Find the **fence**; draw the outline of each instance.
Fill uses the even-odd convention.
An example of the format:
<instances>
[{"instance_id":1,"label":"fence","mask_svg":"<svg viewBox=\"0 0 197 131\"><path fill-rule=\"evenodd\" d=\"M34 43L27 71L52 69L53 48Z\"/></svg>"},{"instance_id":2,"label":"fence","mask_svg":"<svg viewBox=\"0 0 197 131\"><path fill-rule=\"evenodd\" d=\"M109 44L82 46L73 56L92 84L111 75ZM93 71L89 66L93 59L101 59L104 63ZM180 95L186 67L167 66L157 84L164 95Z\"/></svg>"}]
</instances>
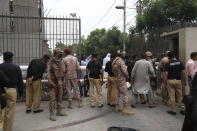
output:
<instances>
[{"instance_id":1,"label":"fence","mask_svg":"<svg viewBox=\"0 0 197 131\"><path fill-rule=\"evenodd\" d=\"M20 16L16 16L4 14L2 13L0 16L0 53L3 53L5 51L11 51L15 54L14 63L15 63L19 65L27 65L31 60L35 58L39 58L44 54L49 54L53 48L54 49L58 44L58 46L62 46L76 44L81 44L81 19L76 17L72 18L52 16L46 17L36 17Z\"/></svg>"},{"instance_id":2,"label":"fence","mask_svg":"<svg viewBox=\"0 0 197 131\"><path fill-rule=\"evenodd\" d=\"M160 55L168 50L173 50L175 51L177 47L174 47L172 40L173 40L172 38L168 37L161 37L161 34L171 32L178 30L182 28L191 27L197 27L197 23L178 23L180 24L170 25L169 25L165 27L157 29L150 31L146 34L143 34L141 37L140 35L135 38L133 38L132 48L133 48L131 52L134 51L132 52L138 53L138 52L150 50L151 51L154 53L154 56L160 56ZM136 42L135 40L136 38Z\"/></svg>"}]
</instances>

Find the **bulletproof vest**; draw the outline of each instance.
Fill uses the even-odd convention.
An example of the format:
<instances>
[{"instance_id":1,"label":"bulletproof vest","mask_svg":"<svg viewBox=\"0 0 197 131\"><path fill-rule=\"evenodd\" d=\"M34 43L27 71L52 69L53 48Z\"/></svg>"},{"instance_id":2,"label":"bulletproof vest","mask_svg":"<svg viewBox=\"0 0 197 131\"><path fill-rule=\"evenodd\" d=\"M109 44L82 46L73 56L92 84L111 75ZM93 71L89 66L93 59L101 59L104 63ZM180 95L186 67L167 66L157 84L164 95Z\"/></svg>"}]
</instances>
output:
<instances>
[{"instance_id":1,"label":"bulletproof vest","mask_svg":"<svg viewBox=\"0 0 197 131\"><path fill-rule=\"evenodd\" d=\"M116 58L113 62L112 65L112 69L115 76L115 77L120 78L125 77L125 76L121 68L121 64L124 64L125 65L124 61L120 58Z\"/></svg>"},{"instance_id":2,"label":"bulletproof vest","mask_svg":"<svg viewBox=\"0 0 197 131\"><path fill-rule=\"evenodd\" d=\"M61 61L58 61L53 59L51 62L51 70L53 71L53 75L50 76L54 79L56 78L57 79L63 77L63 71L61 65Z\"/></svg>"}]
</instances>

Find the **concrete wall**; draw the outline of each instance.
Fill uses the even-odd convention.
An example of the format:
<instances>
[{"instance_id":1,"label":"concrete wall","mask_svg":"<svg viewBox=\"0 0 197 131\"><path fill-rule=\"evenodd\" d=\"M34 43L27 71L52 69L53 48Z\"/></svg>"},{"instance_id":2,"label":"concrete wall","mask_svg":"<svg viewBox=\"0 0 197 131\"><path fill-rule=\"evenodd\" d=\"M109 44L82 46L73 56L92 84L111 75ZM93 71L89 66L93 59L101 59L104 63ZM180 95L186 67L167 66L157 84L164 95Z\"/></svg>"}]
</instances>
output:
<instances>
[{"instance_id":1,"label":"concrete wall","mask_svg":"<svg viewBox=\"0 0 197 131\"><path fill-rule=\"evenodd\" d=\"M183 28L172 32L166 33L168 34L164 36L168 38L168 39L172 39L173 35L177 33L179 34L179 58L182 62L186 63L187 60L190 59L190 53L196 51L197 51L197 27L189 27L187 28ZM170 42L171 40L167 43L171 44L172 47L173 45L174 44ZM171 50L170 48L169 50Z\"/></svg>"},{"instance_id":2,"label":"concrete wall","mask_svg":"<svg viewBox=\"0 0 197 131\"><path fill-rule=\"evenodd\" d=\"M186 43L185 48L185 58L187 61L190 57L190 53L195 51L196 53L197 49L197 27L192 27L190 28L186 28L185 31L185 38L186 36L185 41L185 45Z\"/></svg>"},{"instance_id":3,"label":"concrete wall","mask_svg":"<svg viewBox=\"0 0 197 131\"><path fill-rule=\"evenodd\" d=\"M9 13L7 14L11 13L9 11L9 0L0 0L0 13L4 12L5 13Z\"/></svg>"},{"instance_id":4,"label":"concrete wall","mask_svg":"<svg viewBox=\"0 0 197 131\"><path fill-rule=\"evenodd\" d=\"M185 28L181 29L179 31L179 60L182 60L180 61L185 62L186 61L185 56L185 50L186 46L185 37Z\"/></svg>"},{"instance_id":5,"label":"concrete wall","mask_svg":"<svg viewBox=\"0 0 197 131\"><path fill-rule=\"evenodd\" d=\"M30 61L31 59L38 58L42 57L43 54L47 54L49 53L49 49L48 45L44 41L45 37L44 30L44 22L39 19L40 16L39 11L38 0L13 0L13 15L16 16L23 16L21 17L12 19L14 28L10 31L10 19L7 17L0 18L0 53L2 53L5 51L11 51L15 54L14 61L16 63L22 65L27 65ZM0 11L7 12L8 15L9 13L9 0L0 0ZM31 18L24 18L27 17L38 17L33 19Z\"/></svg>"},{"instance_id":6,"label":"concrete wall","mask_svg":"<svg viewBox=\"0 0 197 131\"><path fill-rule=\"evenodd\" d=\"M14 16L32 17L38 17L38 18L40 17L38 5L38 0L14 0L13 3L13 8ZM22 19L14 19L15 31L20 32L39 32L40 30L40 20L38 19L26 19L20 18Z\"/></svg>"},{"instance_id":7,"label":"concrete wall","mask_svg":"<svg viewBox=\"0 0 197 131\"><path fill-rule=\"evenodd\" d=\"M2 15L2 13L5 14L9 15L10 14L9 7L9 0L0 0L0 15ZM6 30L10 30L10 24L9 19L4 19L0 18L0 31Z\"/></svg>"},{"instance_id":8,"label":"concrete wall","mask_svg":"<svg viewBox=\"0 0 197 131\"><path fill-rule=\"evenodd\" d=\"M38 6L38 0L13 0L14 5L27 6L37 8Z\"/></svg>"},{"instance_id":9,"label":"concrete wall","mask_svg":"<svg viewBox=\"0 0 197 131\"><path fill-rule=\"evenodd\" d=\"M27 65L30 61L31 59L43 57L41 56L44 54L50 53L49 52L48 46L44 43L43 39L45 38L41 38L44 36L40 36L40 40L39 38L39 34L18 34L10 33L9 36L1 34L0 35L0 53L2 53L5 51L9 51L13 52L15 56L14 57L14 62L19 64L22 65Z\"/></svg>"}]
</instances>

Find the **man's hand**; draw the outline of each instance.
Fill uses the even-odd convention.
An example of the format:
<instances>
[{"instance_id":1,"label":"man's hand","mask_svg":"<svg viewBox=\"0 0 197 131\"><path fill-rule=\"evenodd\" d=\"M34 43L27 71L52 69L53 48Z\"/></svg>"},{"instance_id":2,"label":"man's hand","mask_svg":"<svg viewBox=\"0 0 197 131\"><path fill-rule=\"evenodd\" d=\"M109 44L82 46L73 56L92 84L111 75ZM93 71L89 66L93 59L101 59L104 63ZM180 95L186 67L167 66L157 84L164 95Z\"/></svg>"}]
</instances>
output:
<instances>
[{"instance_id":1,"label":"man's hand","mask_svg":"<svg viewBox=\"0 0 197 131\"><path fill-rule=\"evenodd\" d=\"M27 78L27 84L30 84L28 85L32 84L32 78Z\"/></svg>"}]
</instances>

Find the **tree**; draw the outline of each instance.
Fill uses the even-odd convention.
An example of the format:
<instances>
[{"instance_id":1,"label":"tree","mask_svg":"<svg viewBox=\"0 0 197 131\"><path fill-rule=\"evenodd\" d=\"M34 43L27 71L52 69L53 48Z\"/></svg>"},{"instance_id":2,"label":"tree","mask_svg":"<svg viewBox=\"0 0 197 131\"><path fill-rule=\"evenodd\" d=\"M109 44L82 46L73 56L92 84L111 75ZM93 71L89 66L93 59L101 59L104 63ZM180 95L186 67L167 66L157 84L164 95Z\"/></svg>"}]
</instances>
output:
<instances>
[{"instance_id":1,"label":"tree","mask_svg":"<svg viewBox=\"0 0 197 131\"><path fill-rule=\"evenodd\" d=\"M64 43L58 42L57 41L55 48L61 48L59 49L63 50L67 47Z\"/></svg>"},{"instance_id":2,"label":"tree","mask_svg":"<svg viewBox=\"0 0 197 131\"><path fill-rule=\"evenodd\" d=\"M65 44L61 42L57 42L55 48L61 48L59 49L64 50L66 48L70 48L72 50L72 54L76 54L78 56L84 55L83 52L83 44L77 44L69 45L65 45Z\"/></svg>"},{"instance_id":3,"label":"tree","mask_svg":"<svg viewBox=\"0 0 197 131\"><path fill-rule=\"evenodd\" d=\"M143 14L141 15L137 15L137 29L140 31L144 30L147 31L156 29L165 26L179 23L192 22L190 23L195 22L197 21L197 1L195 0L158 0L154 1L148 0L144 0L143 5Z\"/></svg>"},{"instance_id":4,"label":"tree","mask_svg":"<svg viewBox=\"0 0 197 131\"><path fill-rule=\"evenodd\" d=\"M104 29L97 29L91 32L87 39L85 40L84 45L85 54L86 56L92 54L92 53L96 53L102 56L104 56L108 53L113 53L117 51L118 49L122 49L122 45L123 35L120 30L116 27L112 27L114 28L108 30Z\"/></svg>"}]
</instances>

